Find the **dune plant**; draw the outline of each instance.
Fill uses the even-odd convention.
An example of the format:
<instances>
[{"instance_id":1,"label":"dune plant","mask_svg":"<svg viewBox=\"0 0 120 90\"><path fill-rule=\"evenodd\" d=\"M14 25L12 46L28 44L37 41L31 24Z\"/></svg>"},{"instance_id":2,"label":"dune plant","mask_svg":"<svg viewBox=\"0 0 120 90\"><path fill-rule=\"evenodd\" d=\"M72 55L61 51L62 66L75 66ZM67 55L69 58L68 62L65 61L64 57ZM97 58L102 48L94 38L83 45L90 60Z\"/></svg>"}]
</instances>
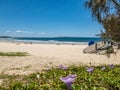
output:
<instances>
[{"instance_id":1,"label":"dune plant","mask_svg":"<svg viewBox=\"0 0 120 90\"><path fill-rule=\"evenodd\" d=\"M0 56L27 56L30 55L26 52L0 52Z\"/></svg>"},{"instance_id":2,"label":"dune plant","mask_svg":"<svg viewBox=\"0 0 120 90\"><path fill-rule=\"evenodd\" d=\"M70 66L66 69L68 70L58 69L58 67L49 67L52 69L48 70L45 70L45 69L39 72L30 74L28 75L14 75L0 74L0 80L2 79L3 82L2 82L0 86L0 90L66 90L66 86L67 86L67 90L120 90L120 65L119 65L109 64L111 65L96 66L92 66L88 68L88 66Z\"/></svg>"}]
</instances>

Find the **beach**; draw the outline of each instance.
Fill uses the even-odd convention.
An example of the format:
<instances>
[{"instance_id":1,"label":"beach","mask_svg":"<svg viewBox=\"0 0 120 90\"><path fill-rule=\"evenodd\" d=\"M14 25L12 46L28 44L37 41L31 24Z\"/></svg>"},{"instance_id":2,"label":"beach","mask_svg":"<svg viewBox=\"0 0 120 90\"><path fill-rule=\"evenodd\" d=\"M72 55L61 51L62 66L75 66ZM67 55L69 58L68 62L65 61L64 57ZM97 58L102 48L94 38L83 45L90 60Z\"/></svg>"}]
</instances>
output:
<instances>
[{"instance_id":1,"label":"beach","mask_svg":"<svg viewBox=\"0 0 120 90\"><path fill-rule=\"evenodd\" d=\"M83 50L89 45L81 45L63 44L30 44L20 43L4 42L0 42L0 52L26 52L30 54L29 56L19 57L14 57L0 56L0 73L9 74L20 74L24 75L25 74L29 74L35 72L39 72L44 69L46 69L50 67L55 67L61 65L61 64L65 66L74 65L96 65L113 64L120 64L120 51L119 51L115 54L111 54L110 57L106 56L107 55L93 54L87 54L83 53Z\"/></svg>"}]
</instances>

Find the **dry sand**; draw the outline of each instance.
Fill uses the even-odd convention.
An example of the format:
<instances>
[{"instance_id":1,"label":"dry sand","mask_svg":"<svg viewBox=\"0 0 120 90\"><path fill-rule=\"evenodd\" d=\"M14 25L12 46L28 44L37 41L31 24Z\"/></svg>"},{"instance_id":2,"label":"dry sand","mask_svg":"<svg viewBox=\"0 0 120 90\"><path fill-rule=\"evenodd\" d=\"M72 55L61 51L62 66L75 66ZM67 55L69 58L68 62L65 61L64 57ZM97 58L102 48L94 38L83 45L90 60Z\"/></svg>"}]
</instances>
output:
<instances>
[{"instance_id":1,"label":"dry sand","mask_svg":"<svg viewBox=\"0 0 120 90\"><path fill-rule=\"evenodd\" d=\"M56 66L57 66L61 64L66 65L90 65L90 63L93 65L112 64L120 64L120 51L118 51L116 55L114 54L110 55L109 59L108 57L104 55L94 54L84 54L83 51L87 46L88 45L65 45L47 44L19 44L19 45L15 43L4 42L0 42L0 52L27 52L31 55L30 56L20 57L4 57L0 56L0 73L11 74L27 74L40 71L41 70L48 67L44 67L47 66L51 66L49 65Z\"/></svg>"}]
</instances>

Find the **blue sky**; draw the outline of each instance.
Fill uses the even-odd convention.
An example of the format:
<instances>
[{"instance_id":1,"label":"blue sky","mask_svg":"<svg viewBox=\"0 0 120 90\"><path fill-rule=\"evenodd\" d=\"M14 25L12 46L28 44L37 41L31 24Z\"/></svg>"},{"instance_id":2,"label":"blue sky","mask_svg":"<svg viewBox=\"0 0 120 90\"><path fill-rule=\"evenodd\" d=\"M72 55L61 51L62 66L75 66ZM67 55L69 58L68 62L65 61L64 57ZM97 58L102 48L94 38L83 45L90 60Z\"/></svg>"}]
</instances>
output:
<instances>
[{"instance_id":1,"label":"blue sky","mask_svg":"<svg viewBox=\"0 0 120 90\"><path fill-rule=\"evenodd\" d=\"M83 4L86 1L84 0L0 0L0 35L19 36L23 36L32 37L30 36L37 37L57 37L62 36L62 37L66 36L79 37L92 37L96 34L100 33L101 25L96 22L96 21L92 19L91 14L91 12L84 7Z\"/></svg>"}]
</instances>

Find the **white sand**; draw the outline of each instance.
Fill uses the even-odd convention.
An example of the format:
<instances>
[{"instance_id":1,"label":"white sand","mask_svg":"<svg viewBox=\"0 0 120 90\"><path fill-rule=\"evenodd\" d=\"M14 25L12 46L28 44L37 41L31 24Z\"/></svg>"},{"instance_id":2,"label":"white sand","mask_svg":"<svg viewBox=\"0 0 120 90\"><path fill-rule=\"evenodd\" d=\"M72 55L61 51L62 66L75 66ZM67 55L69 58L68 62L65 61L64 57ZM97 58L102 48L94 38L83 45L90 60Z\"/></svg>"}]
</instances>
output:
<instances>
[{"instance_id":1,"label":"white sand","mask_svg":"<svg viewBox=\"0 0 120 90\"><path fill-rule=\"evenodd\" d=\"M114 54L111 55L109 59L106 55L92 54L85 54L82 52L85 47L86 49L87 45L64 45L46 44L24 44L16 45L16 43L0 42L0 52L26 52L30 53L31 56L21 57L1 57L0 55L0 73L15 74L28 74L34 72L39 71L44 68L47 68L44 66L50 66L51 63L53 65L51 66L61 65L59 64L68 65L72 65L70 64L79 65L89 65L90 62L93 65L110 64L120 64L120 51L118 51L118 53L116 55Z\"/></svg>"}]
</instances>

